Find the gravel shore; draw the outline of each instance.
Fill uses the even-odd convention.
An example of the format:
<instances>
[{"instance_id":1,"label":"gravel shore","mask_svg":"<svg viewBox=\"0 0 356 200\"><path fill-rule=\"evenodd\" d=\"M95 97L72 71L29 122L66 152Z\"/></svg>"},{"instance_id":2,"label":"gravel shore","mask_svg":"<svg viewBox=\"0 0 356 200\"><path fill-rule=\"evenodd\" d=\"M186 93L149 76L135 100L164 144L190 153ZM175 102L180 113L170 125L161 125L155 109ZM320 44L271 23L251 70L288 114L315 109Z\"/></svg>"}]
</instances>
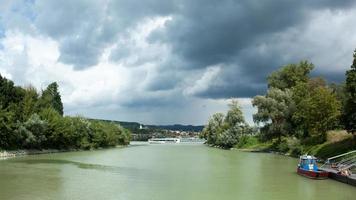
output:
<instances>
[{"instance_id":1,"label":"gravel shore","mask_svg":"<svg viewBox=\"0 0 356 200\"><path fill-rule=\"evenodd\" d=\"M22 150L4 151L0 151L0 158L9 158L13 157L29 155L40 154L48 154L53 153L66 152L70 150L62 150L50 149L48 150ZM71 151L73 151L72 149Z\"/></svg>"}]
</instances>

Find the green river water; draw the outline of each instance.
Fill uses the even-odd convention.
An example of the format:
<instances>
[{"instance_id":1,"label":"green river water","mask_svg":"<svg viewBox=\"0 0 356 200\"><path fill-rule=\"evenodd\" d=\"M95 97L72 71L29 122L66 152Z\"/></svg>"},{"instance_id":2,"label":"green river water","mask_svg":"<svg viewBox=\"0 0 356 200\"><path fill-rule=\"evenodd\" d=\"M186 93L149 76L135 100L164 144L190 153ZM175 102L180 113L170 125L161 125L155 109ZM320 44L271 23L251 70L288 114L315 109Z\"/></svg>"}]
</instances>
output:
<instances>
[{"instance_id":1,"label":"green river water","mask_svg":"<svg viewBox=\"0 0 356 200\"><path fill-rule=\"evenodd\" d=\"M0 160L0 200L35 200L39 199L58 200L168 200L208 200L228 200L232 199L253 200L356 200L356 188L333 180L313 180L297 175L295 171L297 163L296 159L278 155L259 153L250 153L222 150L208 147L204 145L193 144L151 145L145 143L135 143L128 147L102 150L27 156L4 160Z\"/></svg>"}]
</instances>

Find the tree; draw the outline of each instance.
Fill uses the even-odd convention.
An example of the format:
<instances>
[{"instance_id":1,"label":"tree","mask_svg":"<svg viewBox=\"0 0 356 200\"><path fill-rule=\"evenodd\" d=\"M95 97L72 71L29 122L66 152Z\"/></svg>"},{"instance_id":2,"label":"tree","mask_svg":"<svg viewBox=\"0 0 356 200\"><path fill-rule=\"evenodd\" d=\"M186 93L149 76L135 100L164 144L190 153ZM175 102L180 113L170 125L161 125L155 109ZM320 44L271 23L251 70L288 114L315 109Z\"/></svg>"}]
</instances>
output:
<instances>
[{"instance_id":1,"label":"tree","mask_svg":"<svg viewBox=\"0 0 356 200\"><path fill-rule=\"evenodd\" d=\"M215 113L209 120L207 125L204 128L202 133L205 139L207 139L207 143L210 144L215 144L218 137L223 131L224 115L225 114L219 113Z\"/></svg>"},{"instance_id":2,"label":"tree","mask_svg":"<svg viewBox=\"0 0 356 200\"><path fill-rule=\"evenodd\" d=\"M2 109L1 104L0 107L0 149L9 149L16 148L18 144L18 139L17 135L13 134L13 130L15 129L15 122L14 124L15 115L14 113L5 109Z\"/></svg>"},{"instance_id":3,"label":"tree","mask_svg":"<svg viewBox=\"0 0 356 200\"><path fill-rule=\"evenodd\" d=\"M245 121L243 114L237 100L233 100L229 105L229 109L225 118L223 113L216 113L209 119L208 123L204 128L202 132L203 138L207 139L207 143L212 145L217 146L224 148L230 148L237 144L240 136L249 133L250 130L249 127Z\"/></svg>"},{"instance_id":4,"label":"tree","mask_svg":"<svg viewBox=\"0 0 356 200\"><path fill-rule=\"evenodd\" d=\"M90 128L91 123L87 120L85 118L81 117L77 116L79 117L72 117L70 118L72 122L71 121L72 130L75 134L73 138L72 137L73 142L73 146L76 148L85 149L90 149L91 147L90 139L90 135L92 135L92 131Z\"/></svg>"},{"instance_id":5,"label":"tree","mask_svg":"<svg viewBox=\"0 0 356 200\"><path fill-rule=\"evenodd\" d=\"M295 109L294 102L292 98L292 94L291 90L287 89L283 90L276 88L270 88L268 91L266 96L257 96L253 98L252 105L257 108L257 113L253 115L254 121L258 123L264 123L264 127L262 130L268 138L273 138L277 137L281 142L281 137L286 135L291 134L291 126L292 128L291 119L292 115Z\"/></svg>"},{"instance_id":6,"label":"tree","mask_svg":"<svg viewBox=\"0 0 356 200\"><path fill-rule=\"evenodd\" d=\"M20 87L14 86L14 83L10 80L6 79L6 78L1 76L1 73L0 76L0 105L5 109L11 105L12 104L18 104L22 99L24 95L24 90Z\"/></svg>"},{"instance_id":7,"label":"tree","mask_svg":"<svg viewBox=\"0 0 356 200\"><path fill-rule=\"evenodd\" d=\"M93 122L90 126L93 134L92 138L92 142L94 147L103 147L116 146L122 138L119 136L126 133L123 133L121 128L117 125L112 123L96 122Z\"/></svg>"},{"instance_id":8,"label":"tree","mask_svg":"<svg viewBox=\"0 0 356 200\"><path fill-rule=\"evenodd\" d=\"M25 94L21 104L22 110L23 120L25 121L29 119L31 115L32 115L37 112L36 106L38 99L38 95L37 91L34 87L30 86L25 89Z\"/></svg>"},{"instance_id":9,"label":"tree","mask_svg":"<svg viewBox=\"0 0 356 200\"><path fill-rule=\"evenodd\" d=\"M341 104L341 116L337 126L337 129L345 129L345 118L347 110L346 109L347 95L346 90L345 83L335 84L337 83L333 83L329 85L329 87L337 99Z\"/></svg>"},{"instance_id":10,"label":"tree","mask_svg":"<svg viewBox=\"0 0 356 200\"><path fill-rule=\"evenodd\" d=\"M300 82L307 82L308 80L308 76L311 71L314 67L314 65L313 64L308 62L309 61L302 61L298 64L291 64L284 66L280 69L279 70L274 72L267 78L268 82L268 88L277 88L283 90L292 88Z\"/></svg>"},{"instance_id":11,"label":"tree","mask_svg":"<svg viewBox=\"0 0 356 200\"><path fill-rule=\"evenodd\" d=\"M47 139L45 134L47 131L48 127L48 123L45 121L41 120L39 116L37 114L33 114L27 121L19 126L16 132L17 134L21 135L23 143L22 145L24 148L37 149L42 149Z\"/></svg>"},{"instance_id":12,"label":"tree","mask_svg":"<svg viewBox=\"0 0 356 200\"><path fill-rule=\"evenodd\" d=\"M39 105L38 103L39 108L46 108L51 107L55 109L62 117L63 115L63 103L62 103L60 94L58 90L58 85L56 82L52 82L42 93L42 95L40 99L39 100Z\"/></svg>"},{"instance_id":13,"label":"tree","mask_svg":"<svg viewBox=\"0 0 356 200\"><path fill-rule=\"evenodd\" d=\"M236 125L245 125L246 123L242 112L237 100L232 100L232 101L229 105L229 109L226 116L224 121L228 124L228 126L232 127Z\"/></svg>"},{"instance_id":14,"label":"tree","mask_svg":"<svg viewBox=\"0 0 356 200\"><path fill-rule=\"evenodd\" d=\"M39 114L40 118L48 123L48 128L46 132L45 132L47 140L45 146L48 148L55 148L60 149L66 146L66 141L63 135L64 131L67 131L62 129L68 129L69 122L67 125L66 125L61 116L57 111L50 107L48 108L44 108Z\"/></svg>"},{"instance_id":15,"label":"tree","mask_svg":"<svg viewBox=\"0 0 356 200\"><path fill-rule=\"evenodd\" d=\"M316 143L320 143L325 141L326 137L326 131L334 128L338 125L341 112L341 104L336 97L328 88L324 87L318 87L302 100L300 102L297 106L297 110L294 114L293 119L299 122L299 124L303 129L307 131L308 135L305 136L312 136L313 141Z\"/></svg>"},{"instance_id":16,"label":"tree","mask_svg":"<svg viewBox=\"0 0 356 200\"><path fill-rule=\"evenodd\" d=\"M345 105L345 112L344 121L346 130L354 135L354 138L356 138L356 51L355 49L353 56L353 62L351 66L351 69L346 72L346 91L347 99Z\"/></svg>"}]
</instances>

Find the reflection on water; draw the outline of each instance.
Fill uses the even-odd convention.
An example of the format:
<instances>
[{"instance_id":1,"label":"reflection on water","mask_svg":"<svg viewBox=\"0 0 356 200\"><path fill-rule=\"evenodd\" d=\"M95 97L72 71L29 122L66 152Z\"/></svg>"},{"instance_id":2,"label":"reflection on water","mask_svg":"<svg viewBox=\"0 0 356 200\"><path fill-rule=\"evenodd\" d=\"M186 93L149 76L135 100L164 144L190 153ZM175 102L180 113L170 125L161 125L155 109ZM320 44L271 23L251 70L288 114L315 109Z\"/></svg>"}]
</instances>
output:
<instances>
[{"instance_id":1,"label":"reflection on water","mask_svg":"<svg viewBox=\"0 0 356 200\"><path fill-rule=\"evenodd\" d=\"M48 164L63 165L67 164L69 165L73 165L81 169L90 169L104 171L116 173L120 173L121 172L131 170L129 171L134 172L138 169L113 166L102 165L98 164L92 164L74 161L57 159L24 159L22 160L13 160L9 162L28 164L28 165L41 164Z\"/></svg>"}]
</instances>

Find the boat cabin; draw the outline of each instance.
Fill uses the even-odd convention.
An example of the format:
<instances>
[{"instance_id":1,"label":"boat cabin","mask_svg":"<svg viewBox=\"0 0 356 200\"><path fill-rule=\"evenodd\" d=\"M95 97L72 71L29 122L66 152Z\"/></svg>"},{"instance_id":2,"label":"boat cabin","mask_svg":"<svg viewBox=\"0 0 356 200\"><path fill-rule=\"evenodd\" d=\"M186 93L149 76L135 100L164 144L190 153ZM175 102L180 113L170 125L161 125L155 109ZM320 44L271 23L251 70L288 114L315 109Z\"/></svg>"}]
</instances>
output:
<instances>
[{"instance_id":1,"label":"boat cabin","mask_svg":"<svg viewBox=\"0 0 356 200\"><path fill-rule=\"evenodd\" d=\"M313 171L318 171L318 167L316 162L316 158L313 156L307 155L303 155L305 156L300 156L300 160L298 166L300 168L304 170Z\"/></svg>"}]
</instances>

